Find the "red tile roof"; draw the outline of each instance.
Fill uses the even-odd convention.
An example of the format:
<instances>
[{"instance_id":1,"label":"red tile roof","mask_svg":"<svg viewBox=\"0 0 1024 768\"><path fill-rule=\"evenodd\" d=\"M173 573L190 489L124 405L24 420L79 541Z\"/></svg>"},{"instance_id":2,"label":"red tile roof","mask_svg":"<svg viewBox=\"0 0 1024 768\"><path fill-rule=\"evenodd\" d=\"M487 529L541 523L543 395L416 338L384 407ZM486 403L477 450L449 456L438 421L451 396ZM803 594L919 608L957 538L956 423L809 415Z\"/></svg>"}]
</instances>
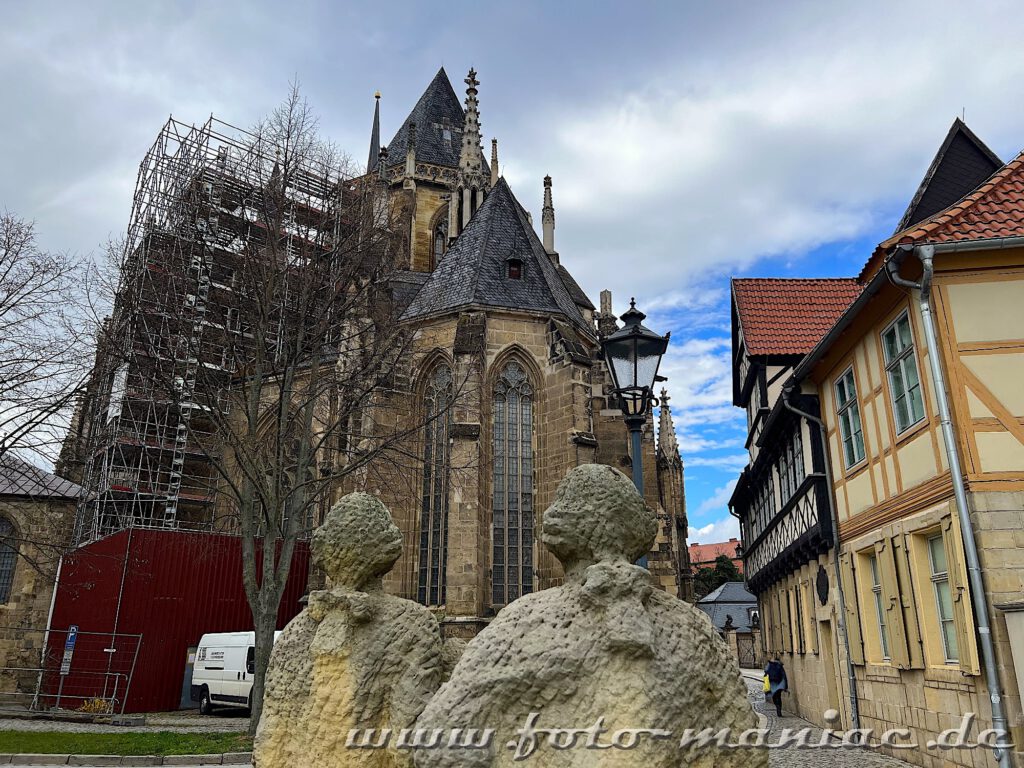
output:
<instances>
[{"instance_id":1,"label":"red tile roof","mask_svg":"<svg viewBox=\"0 0 1024 768\"><path fill-rule=\"evenodd\" d=\"M689 543L689 557L692 569L695 570L699 567L713 566L717 556L724 555L735 561L740 571L742 572L742 561L737 552L740 542L734 538L727 542L707 544Z\"/></svg>"},{"instance_id":2,"label":"red tile roof","mask_svg":"<svg viewBox=\"0 0 1024 768\"><path fill-rule=\"evenodd\" d=\"M859 294L863 286L854 278L831 278L809 279L787 278L744 278L732 280L733 294L747 352L751 355L780 355L803 354L809 352Z\"/></svg>"},{"instance_id":3,"label":"red tile roof","mask_svg":"<svg viewBox=\"0 0 1024 768\"><path fill-rule=\"evenodd\" d=\"M861 273L860 279L865 282L877 271L885 257L897 244L912 243L919 244L991 239L1024 236L1024 151L1013 160L1005 165L977 189L946 209L894 235L879 245Z\"/></svg>"}]
</instances>

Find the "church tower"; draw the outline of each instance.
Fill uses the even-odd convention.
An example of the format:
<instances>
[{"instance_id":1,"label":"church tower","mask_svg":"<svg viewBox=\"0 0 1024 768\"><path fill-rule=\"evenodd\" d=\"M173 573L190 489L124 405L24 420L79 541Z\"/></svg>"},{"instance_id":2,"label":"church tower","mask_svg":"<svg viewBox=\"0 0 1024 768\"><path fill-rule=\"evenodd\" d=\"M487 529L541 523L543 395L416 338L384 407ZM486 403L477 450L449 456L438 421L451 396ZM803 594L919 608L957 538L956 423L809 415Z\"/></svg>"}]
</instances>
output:
<instances>
[{"instance_id":1,"label":"church tower","mask_svg":"<svg viewBox=\"0 0 1024 768\"><path fill-rule=\"evenodd\" d=\"M459 100L443 66L427 87L388 145L386 167L377 169L386 180L407 232L409 270L421 273L432 272L450 245L480 207L497 177L497 172L486 163L481 144L481 130L476 71L471 69L465 79L466 91L464 106ZM370 154L376 156L379 139L379 98L371 131ZM492 144L492 157L496 158L496 139ZM371 159L368 170L375 165Z\"/></svg>"}]
</instances>

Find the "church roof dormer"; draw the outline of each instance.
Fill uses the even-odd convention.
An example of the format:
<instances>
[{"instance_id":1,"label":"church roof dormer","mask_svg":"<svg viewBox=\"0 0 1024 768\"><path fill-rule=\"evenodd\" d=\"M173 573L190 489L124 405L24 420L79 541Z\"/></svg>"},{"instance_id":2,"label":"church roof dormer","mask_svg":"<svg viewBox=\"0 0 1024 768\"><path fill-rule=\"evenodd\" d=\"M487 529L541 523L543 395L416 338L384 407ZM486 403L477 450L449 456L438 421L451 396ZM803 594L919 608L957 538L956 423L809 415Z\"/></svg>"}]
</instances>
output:
<instances>
[{"instance_id":1,"label":"church roof dormer","mask_svg":"<svg viewBox=\"0 0 1024 768\"><path fill-rule=\"evenodd\" d=\"M419 291L403 315L404 319L440 314L472 306L516 309L561 315L589 337L594 335L530 223L526 212L516 199L504 178L499 179L485 200Z\"/></svg>"}]
</instances>

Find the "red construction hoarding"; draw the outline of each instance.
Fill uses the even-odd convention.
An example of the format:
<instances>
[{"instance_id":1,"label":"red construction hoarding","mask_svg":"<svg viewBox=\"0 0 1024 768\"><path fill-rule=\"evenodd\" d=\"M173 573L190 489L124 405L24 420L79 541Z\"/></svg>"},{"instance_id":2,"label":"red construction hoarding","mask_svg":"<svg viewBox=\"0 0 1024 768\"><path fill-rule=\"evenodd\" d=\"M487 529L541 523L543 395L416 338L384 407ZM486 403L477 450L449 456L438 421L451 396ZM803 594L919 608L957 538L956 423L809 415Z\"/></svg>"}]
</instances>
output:
<instances>
[{"instance_id":1,"label":"red construction hoarding","mask_svg":"<svg viewBox=\"0 0 1024 768\"><path fill-rule=\"evenodd\" d=\"M51 655L62 657L67 629L76 625L80 633L138 634L142 636L125 708L126 712L168 711L179 708L188 652L206 632L243 631L254 629L242 582L240 537L189 532L129 529L75 550L64 559L52 619ZM300 611L309 571L309 546L301 541L296 549L278 617L279 629ZM123 659L111 658L111 662L124 669ZM114 649L110 655L115 657L121 649Z\"/></svg>"}]
</instances>

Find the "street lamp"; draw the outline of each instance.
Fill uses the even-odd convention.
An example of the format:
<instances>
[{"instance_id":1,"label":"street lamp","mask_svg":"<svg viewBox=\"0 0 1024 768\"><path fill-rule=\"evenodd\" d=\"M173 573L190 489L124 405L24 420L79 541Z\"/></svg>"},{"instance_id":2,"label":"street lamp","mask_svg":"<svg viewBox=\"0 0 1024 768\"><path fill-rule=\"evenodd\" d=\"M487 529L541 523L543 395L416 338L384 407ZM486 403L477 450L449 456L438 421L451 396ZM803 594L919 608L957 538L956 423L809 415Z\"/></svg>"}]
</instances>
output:
<instances>
[{"instance_id":1,"label":"street lamp","mask_svg":"<svg viewBox=\"0 0 1024 768\"><path fill-rule=\"evenodd\" d=\"M614 390L631 436L633 482L641 496L644 492L642 468L642 431L653 396L653 388L656 381L665 380L657 375L661 359L667 349L670 335L660 336L641 324L646 315L635 308L635 299L631 299L630 309L620 317L625 326L602 339L602 348L606 363L612 377Z\"/></svg>"}]
</instances>

